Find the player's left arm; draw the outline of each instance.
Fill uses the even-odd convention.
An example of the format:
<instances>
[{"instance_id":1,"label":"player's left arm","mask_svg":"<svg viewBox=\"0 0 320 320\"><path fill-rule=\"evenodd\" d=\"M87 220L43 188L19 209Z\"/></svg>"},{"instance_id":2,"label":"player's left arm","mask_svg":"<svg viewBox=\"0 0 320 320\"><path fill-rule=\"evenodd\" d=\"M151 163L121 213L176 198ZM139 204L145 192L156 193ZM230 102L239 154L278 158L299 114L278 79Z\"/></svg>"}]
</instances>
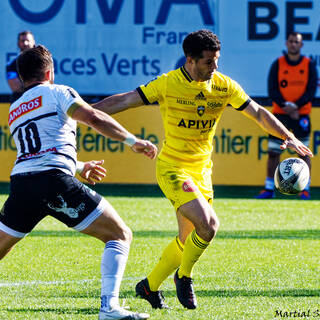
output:
<instances>
[{"instance_id":1,"label":"player's left arm","mask_svg":"<svg viewBox=\"0 0 320 320\"><path fill-rule=\"evenodd\" d=\"M308 156L312 157L313 155L310 149L307 147L299 140L270 112L265 108L261 106L252 100L251 100L247 107L241 111L244 115L253 120L265 131L272 135L284 140L283 144L281 146L282 149L286 149L288 147L294 150L302 156Z\"/></svg>"}]
</instances>

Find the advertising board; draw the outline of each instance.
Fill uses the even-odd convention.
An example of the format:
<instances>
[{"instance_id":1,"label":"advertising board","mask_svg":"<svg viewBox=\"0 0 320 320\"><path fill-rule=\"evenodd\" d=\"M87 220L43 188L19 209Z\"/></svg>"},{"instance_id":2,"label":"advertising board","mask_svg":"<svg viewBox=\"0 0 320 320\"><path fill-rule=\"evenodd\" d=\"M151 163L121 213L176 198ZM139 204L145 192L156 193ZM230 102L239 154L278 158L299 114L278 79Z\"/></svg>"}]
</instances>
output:
<instances>
[{"instance_id":1,"label":"advertising board","mask_svg":"<svg viewBox=\"0 0 320 320\"><path fill-rule=\"evenodd\" d=\"M281 54L285 47L286 34L290 31L299 31L303 33L304 39L303 53L314 58L320 72L320 0L270 0L266 1L248 0L235 1L227 0L112 0L79 0L75 1L59 0L9 0L0 2L0 20L6 22L5 27L0 29L2 44L0 48L0 68L4 73L5 65L18 54L17 35L20 31L28 29L34 33L37 42L45 45L52 51L55 63L56 82L70 85L83 95L108 95L130 90L149 81L157 76L181 65L184 61L182 43L186 34L192 31L205 28L217 33L222 42L220 65L220 71L230 76L240 83L250 96L267 97L266 79L271 62ZM0 95L9 94L10 90L4 78L0 83ZM316 97L320 97L319 89Z\"/></svg>"},{"instance_id":2,"label":"advertising board","mask_svg":"<svg viewBox=\"0 0 320 320\"><path fill-rule=\"evenodd\" d=\"M213 165L213 183L217 185L263 185L266 172L267 148L267 135L253 122L231 107L227 107L219 123L214 140ZM156 162L133 152L129 147L117 141L101 136L89 127L79 124L77 132L78 159L82 161L104 159L107 173L104 183L140 184L156 184L155 169ZM158 106L147 106L116 114L115 118L125 127L137 136L151 141L161 148L164 135L160 112ZM14 142L10 134L7 122L9 104L0 104L0 157L1 161L0 174L0 182L8 182L11 169L15 160L16 155ZM320 108L315 108L312 115L312 121L313 131L311 135L311 148L316 156L312 160L312 186L320 186L320 175L315 173L320 172ZM286 151L281 158L296 156L293 152Z\"/></svg>"}]
</instances>

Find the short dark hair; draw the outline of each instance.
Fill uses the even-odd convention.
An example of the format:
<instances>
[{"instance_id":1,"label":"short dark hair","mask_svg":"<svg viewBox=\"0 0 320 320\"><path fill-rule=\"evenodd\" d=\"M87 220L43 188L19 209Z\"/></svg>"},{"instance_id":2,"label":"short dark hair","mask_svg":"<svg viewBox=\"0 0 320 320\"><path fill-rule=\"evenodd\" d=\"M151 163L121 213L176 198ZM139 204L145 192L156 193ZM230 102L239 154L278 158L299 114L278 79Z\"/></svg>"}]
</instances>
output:
<instances>
[{"instance_id":1,"label":"short dark hair","mask_svg":"<svg viewBox=\"0 0 320 320\"><path fill-rule=\"evenodd\" d=\"M21 36L23 36L29 34L34 38L34 36L32 32L28 30L25 30L18 33L18 39L17 40L19 41Z\"/></svg>"},{"instance_id":2,"label":"short dark hair","mask_svg":"<svg viewBox=\"0 0 320 320\"><path fill-rule=\"evenodd\" d=\"M183 42L183 48L185 56L187 57L189 56L193 58L198 59L202 58L202 51L220 51L221 45L220 41L217 36L209 30L203 29L188 34Z\"/></svg>"},{"instance_id":3,"label":"short dark hair","mask_svg":"<svg viewBox=\"0 0 320 320\"><path fill-rule=\"evenodd\" d=\"M53 63L52 56L50 52L47 48L42 45L37 46L26 50L20 53L17 59L17 67L20 78L24 81L39 80L39 81L43 80L46 71L53 67Z\"/></svg>"},{"instance_id":4,"label":"short dark hair","mask_svg":"<svg viewBox=\"0 0 320 320\"><path fill-rule=\"evenodd\" d=\"M300 35L302 40L303 38L303 37L301 33L294 31L290 31L292 32L289 32L287 36L287 41L291 35L292 36L296 37Z\"/></svg>"}]
</instances>

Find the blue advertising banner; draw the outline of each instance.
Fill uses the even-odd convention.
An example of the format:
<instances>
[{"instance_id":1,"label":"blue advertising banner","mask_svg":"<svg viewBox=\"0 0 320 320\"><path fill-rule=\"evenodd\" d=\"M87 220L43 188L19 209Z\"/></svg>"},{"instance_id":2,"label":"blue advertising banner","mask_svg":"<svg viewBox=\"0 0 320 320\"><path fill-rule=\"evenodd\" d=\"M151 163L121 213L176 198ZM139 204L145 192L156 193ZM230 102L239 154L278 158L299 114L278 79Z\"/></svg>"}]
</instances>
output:
<instances>
[{"instance_id":1,"label":"blue advertising banner","mask_svg":"<svg viewBox=\"0 0 320 320\"><path fill-rule=\"evenodd\" d=\"M2 24L0 31L2 42L0 49L0 65L3 77L0 83L0 95L11 93L4 76L5 64L13 59L18 52L16 36L19 32L27 29L33 32L37 42L45 45L52 51L55 63L56 82L72 86L83 95L108 95L131 90L159 75L181 65L184 61L182 47L183 39L187 33L203 28L209 29L218 34L222 42L222 46L219 70L237 80L249 95L256 97L267 97L267 77L270 65L285 49L286 34L290 31L298 31L304 34L303 54L313 57L317 64L320 77L320 0L243 0L239 1L227 0L69 0L2 0L0 4L0 17ZM320 98L320 89L316 96Z\"/></svg>"},{"instance_id":2,"label":"blue advertising banner","mask_svg":"<svg viewBox=\"0 0 320 320\"><path fill-rule=\"evenodd\" d=\"M105 95L130 90L181 64L183 59L182 42L186 34L197 29L206 28L216 32L216 2L211 0L100 0L79 0L75 1L65 0L5 0L0 2L0 20L5 23L0 30L2 45L0 49L0 67L4 75L5 64L13 59L17 53L17 34L21 31L27 29L33 31L37 43L43 44L50 49L53 55L55 64L56 82L70 85L84 95L88 94ZM10 90L5 81L0 81L0 94L8 94Z\"/></svg>"},{"instance_id":3,"label":"blue advertising banner","mask_svg":"<svg viewBox=\"0 0 320 320\"><path fill-rule=\"evenodd\" d=\"M294 31L302 33L304 45L302 48L302 54L313 58L317 64L318 74L320 78L320 0L270 0L266 1L256 0L251 0L231 1L226 1L219 1L219 19L217 28L219 36L222 41L222 48L220 62L220 71L230 76L239 82L249 95L257 97L267 97L267 78L270 66L275 59L282 55L286 49L285 42L289 32ZM316 96L320 98L320 82L318 78L318 88Z\"/></svg>"}]
</instances>

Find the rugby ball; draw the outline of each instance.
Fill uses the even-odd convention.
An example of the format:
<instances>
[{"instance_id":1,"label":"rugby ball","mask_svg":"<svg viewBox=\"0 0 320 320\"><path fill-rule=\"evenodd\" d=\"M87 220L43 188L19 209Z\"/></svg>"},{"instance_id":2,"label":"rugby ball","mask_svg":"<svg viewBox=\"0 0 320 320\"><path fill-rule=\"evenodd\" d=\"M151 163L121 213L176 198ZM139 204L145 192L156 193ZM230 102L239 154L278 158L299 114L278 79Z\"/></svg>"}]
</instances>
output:
<instances>
[{"instance_id":1,"label":"rugby ball","mask_svg":"<svg viewBox=\"0 0 320 320\"><path fill-rule=\"evenodd\" d=\"M309 182L310 174L309 168L306 162L299 158L288 158L284 160L277 166L274 177L275 186L281 193L291 195L296 194L304 190L308 183Z\"/></svg>"}]
</instances>

